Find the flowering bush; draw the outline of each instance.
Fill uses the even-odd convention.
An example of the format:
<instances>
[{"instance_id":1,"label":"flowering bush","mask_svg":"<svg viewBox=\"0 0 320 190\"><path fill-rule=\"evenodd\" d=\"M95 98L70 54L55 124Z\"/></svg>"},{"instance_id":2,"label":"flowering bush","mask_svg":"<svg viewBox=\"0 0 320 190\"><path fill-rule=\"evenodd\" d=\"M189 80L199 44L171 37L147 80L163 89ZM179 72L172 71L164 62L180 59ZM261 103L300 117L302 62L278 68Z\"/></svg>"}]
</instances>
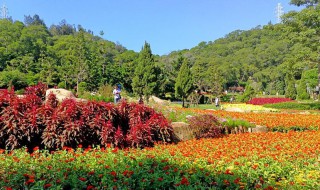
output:
<instances>
[{"instance_id":1,"label":"flowering bush","mask_svg":"<svg viewBox=\"0 0 320 190\"><path fill-rule=\"evenodd\" d=\"M283 98L275 97L273 98L254 98L249 101L248 100L248 104L258 105L271 104L283 102L285 102L294 101L289 98Z\"/></svg>"}]
</instances>

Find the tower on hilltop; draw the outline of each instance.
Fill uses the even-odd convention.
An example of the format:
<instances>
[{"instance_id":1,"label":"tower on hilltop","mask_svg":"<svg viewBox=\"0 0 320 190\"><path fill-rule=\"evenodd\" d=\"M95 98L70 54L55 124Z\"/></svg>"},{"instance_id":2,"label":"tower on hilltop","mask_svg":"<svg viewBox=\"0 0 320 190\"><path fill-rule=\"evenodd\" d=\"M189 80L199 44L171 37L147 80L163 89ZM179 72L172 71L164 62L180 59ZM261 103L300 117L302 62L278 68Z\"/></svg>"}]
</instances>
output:
<instances>
[{"instance_id":1,"label":"tower on hilltop","mask_svg":"<svg viewBox=\"0 0 320 190\"><path fill-rule=\"evenodd\" d=\"M8 10L7 6L4 4L1 6L0 12L1 14L1 19L5 19L9 18L8 13L9 13Z\"/></svg>"},{"instance_id":2,"label":"tower on hilltop","mask_svg":"<svg viewBox=\"0 0 320 190\"><path fill-rule=\"evenodd\" d=\"M277 23L279 23L281 22L281 17L284 13L283 8L281 4L282 3L278 3L276 9L276 10Z\"/></svg>"}]
</instances>

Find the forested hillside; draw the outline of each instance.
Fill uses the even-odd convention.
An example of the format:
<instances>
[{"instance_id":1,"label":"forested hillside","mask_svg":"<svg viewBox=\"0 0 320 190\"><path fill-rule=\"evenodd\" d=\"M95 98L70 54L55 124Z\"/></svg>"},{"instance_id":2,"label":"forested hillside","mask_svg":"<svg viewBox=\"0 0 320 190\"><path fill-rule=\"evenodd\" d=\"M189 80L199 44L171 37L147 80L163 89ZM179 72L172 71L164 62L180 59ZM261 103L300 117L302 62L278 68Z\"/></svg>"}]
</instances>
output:
<instances>
[{"instance_id":1,"label":"forested hillside","mask_svg":"<svg viewBox=\"0 0 320 190\"><path fill-rule=\"evenodd\" d=\"M320 31L320 5L316 6L317 1L298 12L290 12L284 15L280 24L270 24L263 26L257 26L247 31L237 30L231 32L224 37L214 41L200 42L195 48L172 52L168 55L158 56L151 53L152 46L146 42L140 53L128 50L120 44L105 40L101 31L99 36L82 27L69 24L64 20L57 25L46 26L44 21L37 15L31 16L25 16L24 22L4 19L0 20L0 88L7 88L13 86L18 90L42 81L50 86L56 86L71 89L77 92L81 89L87 91L95 91L102 85L107 84L112 85L118 83L122 85L126 91L133 92L138 95L146 95L155 94L162 97L169 93L174 98L176 80L181 66L185 61L192 74L188 76L192 79L193 84L190 89L183 89L187 93L194 89L200 89L204 91L210 91L218 94L232 86L243 86L250 85L256 93L285 94L292 91L294 93L308 90L312 92L318 84L318 79ZM304 5L303 1L291 1L297 5ZM147 71L151 76L143 76ZM139 81L145 82L141 85ZM297 96L287 96L293 98Z\"/></svg>"},{"instance_id":2,"label":"forested hillside","mask_svg":"<svg viewBox=\"0 0 320 190\"><path fill-rule=\"evenodd\" d=\"M220 72L224 88L241 85L244 86L247 82L258 92L265 91L274 94L284 94L287 86L292 80L297 88L302 77L306 84L311 91L318 83L317 75L319 62L320 32L320 7L311 6L299 12L291 12L283 16L283 23L274 25L270 23L264 26L258 26L250 30L246 31L237 30L230 33L224 37L213 42L202 42L192 49L173 52L169 55L160 58L166 67L170 67L171 63L181 55L188 58L192 63L192 69L195 82L200 88L205 89L210 86L212 82L210 74L213 70Z\"/></svg>"},{"instance_id":3,"label":"forested hillside","mask_svg":"<svg viewBox=\"0 0 320 190\"><path fill-rule=\"evenodd\" d=\"M32 17L26 15L24 23L17 21L12 21L4 19L0 20L0 69L1 73L0 78L0 87L5 88L14 85L15 89L20 89L28 85L32 85L40 81L44 82L52 86L57 86L70 89L80 85L85 86L88 91L92 91L98 88L98 86L106 83L111 84L119 83L123 84L126 88L131 89L131 75L138 53L133 51L129 51L121 45L103 39L102 36L96 36L79 25L77 28L63 21L58 25L53 25L47 28L43 21L36 15Z\"/></svg>"}]
</instances>

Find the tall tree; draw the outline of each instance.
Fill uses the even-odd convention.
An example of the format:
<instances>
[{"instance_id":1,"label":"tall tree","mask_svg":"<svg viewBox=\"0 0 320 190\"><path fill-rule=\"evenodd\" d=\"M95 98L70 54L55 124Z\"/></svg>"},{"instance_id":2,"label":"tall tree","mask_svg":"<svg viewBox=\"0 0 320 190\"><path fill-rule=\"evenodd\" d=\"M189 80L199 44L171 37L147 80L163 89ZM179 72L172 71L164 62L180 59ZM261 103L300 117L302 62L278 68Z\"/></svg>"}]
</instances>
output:
<instances>
[{"instance_id":1,"label":"tall tree","mask_svg":"<svg viewBox=\"0 0 320 190\"><path fill-rule=\"evenodd\" d=\"M208 86L208 87L211 91L214 96L216 96L220 95L223 89L224 78L223 77L221 73L221 72L218 67L212 64L213 65L210 65L206 73L206 76L205 81Z\"/></svg>"},{"instance_id":2,"label":"tall tree","mask_svg":"<svg viewBox=\"0 0 320 190\"><path fill-rule=\"evenodd\" d=\"M192 89L193 85L192 75L189 67L189 63L187 59L185 58L179 71L178 75L176 79L175 88L175 96L177 97L181 97L182 99L182 107L185 107L184 102L187 97ZM181 61L181 58L180 59Z\"/></svg>"},{"instance_id":3,"label":"tall tree","mask_svg":"<svg viewBox=\"0 0 320 190\"><path fill-rule=\"evenodd\" d=\"M88 62L90 61L88 57L88 49L85 37L85 33L81 30L80 30L77 35L76 38L76 42L74 52L73 50L75 60L74 65L74 70L76 78L76 80L77 94L79 91L79 83L85 80L88 74Z\"/></svg>"},{"instance_id":4,"label":"tall tree","mask_svg":"<svg viewBox=\"0 0 320 190\"><path fill-rule=\"evenodd\" d=\"M139 96L141 99L144 95L146 99L148 102L150 95L152 95L156 91L155 87L157 86L157 69L155 65L154 57L151 50L150 45L146 41L139 55L139 61L137 66L135 70L135 75L132 81L133 92Z\"/></svg>"}]
</instances>

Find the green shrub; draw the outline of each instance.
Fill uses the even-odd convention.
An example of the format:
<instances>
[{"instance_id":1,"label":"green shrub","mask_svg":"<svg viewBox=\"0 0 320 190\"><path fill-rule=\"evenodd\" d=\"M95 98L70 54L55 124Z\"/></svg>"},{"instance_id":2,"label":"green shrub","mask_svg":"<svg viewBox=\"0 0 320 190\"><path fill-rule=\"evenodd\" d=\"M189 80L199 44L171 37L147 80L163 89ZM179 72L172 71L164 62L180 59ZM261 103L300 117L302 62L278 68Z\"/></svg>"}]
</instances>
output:
<instances>
[{"instance_id":1,"label":"green shrub","mask_svg":"<svg viewBox=\"0 0 320 190\"><path fill-rule=\"evenodd\" d=\"M271 130L274 132L282 132L286 133L290 131L300 131L315 130L319 130L319 127L309 126L311 127L296 126L288 127L284 127L281 126L277 127L273 127Z\"/></svg>"},{"instance_id":2,"label":"green shrub","mask_svg":"<svg viewBox=\"0 0 320 190\"><path fill-rule=\"evenodd\" d=\"M85 92L87 87L87 83L85 82L80 82L78 88L78 94L76 95L80 96Z\"/></svg>"},{"instance_id":3,"label":"green shrub","mask_svg":"<svg viewBox=\"0 0 320 190\"><path fill-rule=\"evenodd\" d=\"M60 82L59 81L58 88L62 88L66 89L66 85L64 81Z\"/></svg>"},{"instance_id":4,"label":"green shrub","mask_svg":"<svg viewBox=\"0 0 320 190\"><path fill-rule=\"evenodd\" d=\"M228 131L232 131L231 130L236 128L237 127L239 128L240 126L246 129L251 128L249 127L254 127L254 124L251 123L247 121L239 119L227 118L226 120L222 122L222 124L223 126L228 128Z\"/></svg>"},{"instance_id":5,"label":"green shrub","mask_svg":"<svg viewBox=\"0 0 320 190\"><path fill-rule=\"evenodd\" d=\"M318 102L312 103L308 103L290 102L282 102L284 103L270 104L266 104L262 106L268 108L282 109L286 109L303 110L320 110L320 103Z\"/></svg>"},{"instance_id":6,"label":"green shrub","mask_svg":"<svg viewBox=\"0 0 320 190\"><path fill-rule=\"evenodd\" d=\"M106 84L104 85L99 87L98 91L98 95L99 94L104 97L113 97L113 86L108 84Z\"/></svg>"}]
</instances>

